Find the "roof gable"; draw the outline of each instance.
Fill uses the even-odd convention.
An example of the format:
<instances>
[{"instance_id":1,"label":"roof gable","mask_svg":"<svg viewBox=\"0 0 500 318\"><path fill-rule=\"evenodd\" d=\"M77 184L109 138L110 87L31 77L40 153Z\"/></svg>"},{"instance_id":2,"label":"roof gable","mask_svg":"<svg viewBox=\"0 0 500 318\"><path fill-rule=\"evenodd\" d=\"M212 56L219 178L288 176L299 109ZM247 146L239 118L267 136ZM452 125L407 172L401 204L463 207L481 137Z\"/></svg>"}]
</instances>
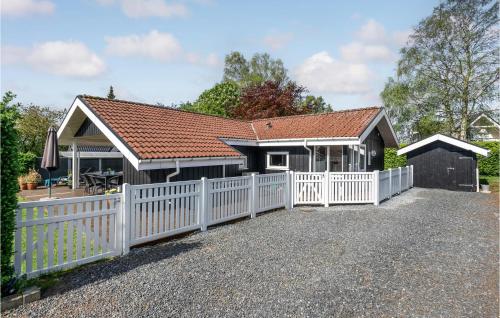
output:
<instances>
[{"instance_id":1,"label":"roof gable","mask_svg":"<svg viewBox=\"0 0 500 318\"><path fill-rule=\"evenodd\" d=\"M468 150L480 155L487 156L489 152L489 150L479 147L464 141L440 134L437 134L432 136L410 145L399 150L397 152L398 155L402 155L415 150L429 144L439 141L467 150Z\"/></svg>"}]
</instances>

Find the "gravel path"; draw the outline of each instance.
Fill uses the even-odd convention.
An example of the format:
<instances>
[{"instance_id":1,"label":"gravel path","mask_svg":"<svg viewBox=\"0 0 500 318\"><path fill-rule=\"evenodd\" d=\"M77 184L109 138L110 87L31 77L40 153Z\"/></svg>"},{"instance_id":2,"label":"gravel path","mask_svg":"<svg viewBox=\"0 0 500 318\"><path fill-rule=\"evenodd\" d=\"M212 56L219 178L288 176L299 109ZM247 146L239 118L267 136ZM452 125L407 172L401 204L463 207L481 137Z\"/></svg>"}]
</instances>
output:
<instances>
[{"instance_id":1,"label":"gravel path","mask_svg":"<svg viewBox=\"0 0 500 318\"><path fill-rule=\"evenodd\" d=\"M65 276L60 285L48 292L51 296L4 314L8 316L53 317L87 316L100 317L145 317L203 317L216 316L239 317L395 316L498 317L498 205L485 194L452 192L437 190L413 189L377 207L370 206L341 206L314 209L298 208L292 212L280 211L264 214L255 219L222 226L166 243L135 249L128 256L88 266Z\"/></svg>"}]
</instances>

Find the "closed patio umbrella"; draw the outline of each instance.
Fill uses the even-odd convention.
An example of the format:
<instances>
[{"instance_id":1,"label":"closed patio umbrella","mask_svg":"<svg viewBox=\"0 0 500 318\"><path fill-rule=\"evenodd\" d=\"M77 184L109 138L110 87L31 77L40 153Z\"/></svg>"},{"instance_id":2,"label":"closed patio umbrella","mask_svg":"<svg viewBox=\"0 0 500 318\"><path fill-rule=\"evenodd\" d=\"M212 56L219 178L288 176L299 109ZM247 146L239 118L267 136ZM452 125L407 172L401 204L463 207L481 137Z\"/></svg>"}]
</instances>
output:
<instances>
[{"instance_id":1,"label":"closed patio umbrella","mask_svg":"<svg viewBox=\"0 0 500 318\"><path fill-rule=\"evenodd\" d=\"M49 199L51 196L51 187L52 183L51 176L51 171L59 169L59 155L57 135L56 129L54 127L50 127L48 131L44 150L43 157L41 163L41 167L46 169L49 173Z\"/></svg>"}]
</instances>

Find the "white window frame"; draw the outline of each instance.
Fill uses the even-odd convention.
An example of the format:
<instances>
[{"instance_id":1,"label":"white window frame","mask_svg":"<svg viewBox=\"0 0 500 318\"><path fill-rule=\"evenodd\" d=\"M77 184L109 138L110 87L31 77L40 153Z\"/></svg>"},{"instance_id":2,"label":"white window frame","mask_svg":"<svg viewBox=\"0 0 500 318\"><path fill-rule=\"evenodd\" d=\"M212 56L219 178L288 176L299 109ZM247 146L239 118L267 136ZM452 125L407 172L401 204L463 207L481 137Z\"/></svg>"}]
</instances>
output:
<instances>
[{"instance_id":1,"label":"white window frame","mask_svg":"<svg viewBox=\"0 0 500 318\"><path fill-rule=\"evenodd\" d=\"M289 152L283 151L270 151L272 152L267 152L266 157L266 169L271 170L289 170ZM271 155L285 155L286 157L286 166L273 166L269 163L271 163L271 160L270 159Z\"/></svg>"}]
</instances>

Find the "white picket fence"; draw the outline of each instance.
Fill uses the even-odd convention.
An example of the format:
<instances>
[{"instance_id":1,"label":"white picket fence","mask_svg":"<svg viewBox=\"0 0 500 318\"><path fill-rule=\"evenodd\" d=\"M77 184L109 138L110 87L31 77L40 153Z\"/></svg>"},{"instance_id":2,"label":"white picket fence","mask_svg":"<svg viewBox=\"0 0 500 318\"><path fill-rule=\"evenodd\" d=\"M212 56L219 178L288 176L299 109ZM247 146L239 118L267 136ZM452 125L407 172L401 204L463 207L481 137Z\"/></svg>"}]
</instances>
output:
<instances>
[{"instance_id":1,"label":"white picket fence","mask_svg":"<svg viewBox=\"0 0 500 318\"><path fill-rule=\"evenodd\" d=\"M413 169L408 167L388 171L363 173L281 173L214 179L209 179L141 185L123 185L122 193L117 194L19 203L16 218L14 266L17 275L26 275L31 278L50 271L65 269L104 258L128 253L130 247L198 229L204 231L209 226L248 216L253 218L259 213L283 207L289 209L295 204L318 204L357 203L377 203L411 187L413 183Z\"/></svg>"},{"instance_id":2,"label":"white picket fence","mask_svg":"<svg viewBox=\"0 0 500 318\"><path fill-rule=\"evenodd\" d=\"M120 204L121 194L113 194L115 195L82 197L44 201L23 202L19 204L16 213L16 224L14 264L16 275L26 274L30 278L51 271L64 269L95 261L109 256L120 255L122 251L121 242L121 230L122 216Z\"/></svg>"},{"instance_id":3,"label":"white picket fence","mask_svg":"<svg viewBox=\"0 0 500 318\"><path fill-rule=\"evenodd\" d=\"M314 173L301 172L291 173L293 182L293 197L292 205L303 204L323 204L327 206L330 204L353 204L372 203L376 205L383 200L387 199L408 189L413 186L413 167L403 167L405 168L393 169L385 171L363 172L354 172L338 173L334 172Z\"/></svg>"}]
</instances>

